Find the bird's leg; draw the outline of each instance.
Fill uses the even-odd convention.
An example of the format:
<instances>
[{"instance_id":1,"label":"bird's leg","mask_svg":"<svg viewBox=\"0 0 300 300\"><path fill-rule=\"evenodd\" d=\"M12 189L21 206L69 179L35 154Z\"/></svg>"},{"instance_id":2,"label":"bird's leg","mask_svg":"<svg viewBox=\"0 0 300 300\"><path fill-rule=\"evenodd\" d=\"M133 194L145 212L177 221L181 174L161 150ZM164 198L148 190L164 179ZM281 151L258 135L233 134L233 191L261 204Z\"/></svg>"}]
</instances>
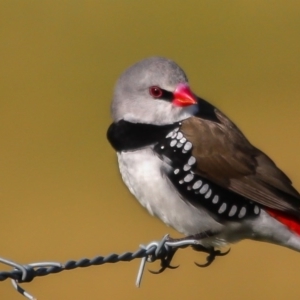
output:
<instances>
[{"instance_id":1,"label":"bird's leg","mask_svg":"<svg viewBox=\"0 0 300 300\"><path fill-rule=\"evenodd\" d=\"M227 255L230 251L230 249L227 251L223 253L219 250L215 250L215 248L213 247L204 247L204 246L200 244L195 244L197 245L192 245L192 248L196 251L201 252L208 253L208 255L206 259L208 261L204 264L199 264L195 262L196 265L200 267L206 267L210 265L215 259L218 256L223 256ZM175 239L169 238L169 241L181 241L189 239L200 240L209 237L211 237L217 234L210 231L206 231L197 234L178 239Z\"/></svg>"},{"instance_id":2,"label":"bird's leg","mask_svg":"<svg viewBox=\"0 0 300 300\"><path fill-rule=\"evenodd\" d=\"M204 264L199 264L195 262L196 265L200 267L206 267L210 265L215 259L218 256L223 256L227 255L230 251L230 249L227 251L223 253L219 250L215 250L215 248L213 247L204 247L204 246L200 244L195 244L197 245L192 245L192 247L195 251L208 253L208 255L206 259L208 261ZM217 234L210 231L206 231L198 234L193 235L179 239L173 239L169 238L169 240L176 241L181 241L187 239L191 239L200 240L209 237L211 237Z\"/></svg>"},{"instance_id":3,"label":"bird's leg","mask_svg":"<svg viewBox=\"0 0 300 300\"><path fill-rule=\"evenodd\" d=\"M205 238L211 237L217 234L217 233L212 232L208 230L194 235L192 235L177 239L174 239L170 237L168 237L168 241L173 242L189 240L201 240Z\"/></svg>"},{"instance_id":4,"label":"bird's leg","mask_svg":"<svg viewBox=\"0 0 300 300\"><path fill-rule=\"evenodd\" d=\"M161 262L160 264L161 268L157 271L153 271L149 270L151 273L156 274L160 274L168 268L173 269L178 268L178 266L173 266L172 267L171 262L176 252L179 248L177 247L176 248L170 247L170 248L166 255L165 256L160 258ZM215 250L212 246L212 248L207 248L201 245L192 245L193 249L200 252L201 251L209 254L207 258L207 263L203 265L200 265L196 263L198 266L201 266L205 267L211 264L214 260L216 256L221 256L226 255L229 251L223 254L219 250ZM188 236L183 238L175 239L169 237L165 240L168 242L179 242L191 240L200 240L205 238L210 237L216 234L210 231L206 231L197 234ZM190 245L185 245L187 246L181 246L180 248L185 248L189 246Z\"/></svg>"}]
</instances>

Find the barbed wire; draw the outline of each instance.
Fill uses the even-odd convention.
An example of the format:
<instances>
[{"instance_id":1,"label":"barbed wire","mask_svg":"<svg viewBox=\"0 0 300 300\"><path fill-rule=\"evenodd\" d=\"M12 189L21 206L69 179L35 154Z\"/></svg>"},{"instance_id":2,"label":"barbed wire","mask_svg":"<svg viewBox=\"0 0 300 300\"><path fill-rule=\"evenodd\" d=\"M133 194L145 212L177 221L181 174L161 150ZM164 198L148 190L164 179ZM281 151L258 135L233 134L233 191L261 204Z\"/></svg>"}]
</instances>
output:
<instances>
[{"instance_id":1,"label":"barbed wire","mask_svg":"<svg viewBox=\"0 0 300 300\"><path fill-rule=\"evenodd\" d=\"M203 265L196 264L203 267L210 265L216 256L221 256L225 255L230 251L222 253L218 250L210 249L208 250L199 244L199 240L193 239L189 239L169 240L169 236L165 235L161 241L154 241L145 246L146 245L141 245L137 251L133 252L125 252L121 254L117 254L113 253L106 256L97 256L91 259L84 258L77 261L73 260L70 260L63 264L56 262L38 262L25 265L19 264L13 261L0 257L0 263L8 265L14 268L12 271L0 271L0 282L10 278L13 286L16 290L28 299L32 300L37 299L20 287L19 283L30 282L36 277L59 273L66 270L70 270L92 266L101 265L107 263L115 263L123 261L128 262L138 258L142 258L139 268L136 280L136 287L140 286L146 262L153 262L157 260L161 260L161 269L157 272L151 272L154 273L161 273L167 268L177 268L170 265L172 259L176 251L181 248L192 246L197 251L203 251L209 254L207 257L207 263Z\"/></svg>"}]
</instances>

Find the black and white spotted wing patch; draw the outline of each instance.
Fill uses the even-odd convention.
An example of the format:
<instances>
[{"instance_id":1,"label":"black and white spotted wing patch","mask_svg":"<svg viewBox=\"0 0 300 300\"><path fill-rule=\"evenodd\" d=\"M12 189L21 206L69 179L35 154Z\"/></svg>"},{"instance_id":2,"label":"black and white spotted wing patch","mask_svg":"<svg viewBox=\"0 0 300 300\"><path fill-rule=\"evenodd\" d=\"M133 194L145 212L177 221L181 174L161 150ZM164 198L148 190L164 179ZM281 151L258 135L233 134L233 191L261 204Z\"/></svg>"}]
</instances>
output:
<instances>
[{"instance_id":1,"label":"black and white spotted wing patch","mask_svg":"<svg viewBox=\"0 0 300 300\"><path fill-rule=\"evenodd\" d=\"M255 217L260 214L260 207L248 199L222 187L194 173L196 161L196 158L192 154L192 143L186 139L180 129L180 122L177 127L168 133L164 139L162 139L155 145L154 150L157 154L168 158L172 167L172 171L167 175L169 179L186 201L190 201L195 206L201 206L221 219L230 220L238 220Z\"/></svg>"}]
</instances>

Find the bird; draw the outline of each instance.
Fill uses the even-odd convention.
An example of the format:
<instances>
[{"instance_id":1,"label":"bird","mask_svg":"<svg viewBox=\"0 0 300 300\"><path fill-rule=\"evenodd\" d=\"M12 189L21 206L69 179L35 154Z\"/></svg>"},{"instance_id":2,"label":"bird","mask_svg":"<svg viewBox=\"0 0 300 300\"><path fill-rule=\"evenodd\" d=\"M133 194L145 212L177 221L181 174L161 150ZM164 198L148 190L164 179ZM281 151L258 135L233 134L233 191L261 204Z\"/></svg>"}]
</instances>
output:
<instances>
[{"instance_id":1,"label":"bird","mask_svg":"<svg viewBox=\"0 0 300 300\"><path fill-rule=\"evenodd\" d=\"M171 59L155 56L139 61L122 73L115 85L111 107L112 123L107 130L107 139L116 151L120 173L125 184L133 195L148 212L187 237L198 238L201 246L207 249L229 245L245 239L266 242L286 247L300 252L300 194L292 185L291 181L284 172L279 169L271 158L251 144L235 124L217 108L192 92L187 76L181 67Z\"/></svg>"}]
</instances>

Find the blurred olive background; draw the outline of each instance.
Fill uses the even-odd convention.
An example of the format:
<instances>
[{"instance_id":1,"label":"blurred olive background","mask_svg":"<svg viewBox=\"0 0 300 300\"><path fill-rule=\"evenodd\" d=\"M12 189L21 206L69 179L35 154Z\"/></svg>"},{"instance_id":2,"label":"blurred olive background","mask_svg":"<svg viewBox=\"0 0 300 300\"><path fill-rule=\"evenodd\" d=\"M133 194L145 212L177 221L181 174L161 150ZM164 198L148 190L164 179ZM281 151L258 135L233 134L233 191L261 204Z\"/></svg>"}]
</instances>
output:
<instances>
[{"instance_id":1,"label":"blurred olive background","mask_svg":"<svg viewBox=\"0 0 300 300\"><path fill-rule=\"evenodd\" d=\"M185 69L195 92L217 106L234 120L254 145L267 152L292 179L296 188L300 189L300 139L299 130L300 96L300 5L299 1L224 0L204 1L122 1L118 0L80 1L33 1L1 0L0 5L0 191L1 198L0 231L0 256L22 263L41 261L60 261L136 250L140 244L159 239L166 233L180 237L177 233L146 213L124 186L119 175L115 154L106 139L106 130L110 123L110 102L115 81L123 70L140 59L154 55L161 55L174 59ZM205 262L205 255L188 249L179 251L173 262L181 267L156 276L145 271L141 288L137 289L134 284L140 260L67 271L37 279L21 286L40 299L294 299L300 299L300 254L281 247L252 241L245 241L233 246L229 256L217 259L208 269L197 268L192 261ZM0 299L22 299L7 280L0 284ZM160 264L154 263L146 267L155 271ZM0 270L10 269L1 265Z\"/></svg>"}]
</instances>

